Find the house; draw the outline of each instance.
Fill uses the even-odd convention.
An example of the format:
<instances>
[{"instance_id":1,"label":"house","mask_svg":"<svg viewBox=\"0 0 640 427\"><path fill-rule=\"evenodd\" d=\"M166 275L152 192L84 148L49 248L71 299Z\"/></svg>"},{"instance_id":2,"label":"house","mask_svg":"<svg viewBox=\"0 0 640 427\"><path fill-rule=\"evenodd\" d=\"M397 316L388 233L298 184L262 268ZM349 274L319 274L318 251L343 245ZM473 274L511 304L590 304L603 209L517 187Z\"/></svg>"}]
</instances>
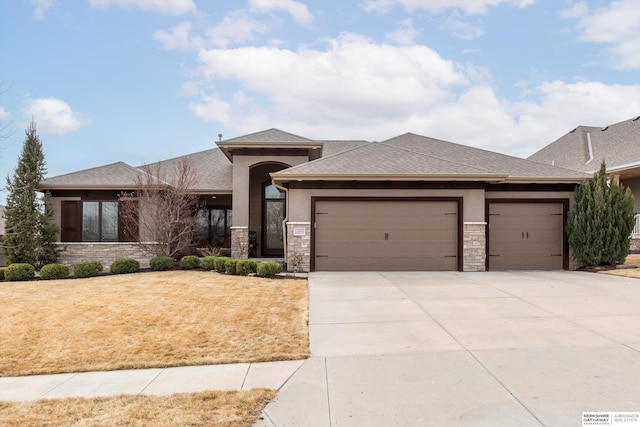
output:
<instances>
[{"instance_id":1,"label":"house","mask_svg":"<svg viewBox=\"0 0 640 427\"><path fill-rule=\"evenodd\" d=\"M185 158L198 170L199 181L192 190L199 195L202 233L214 245L230 240L232 256L243 259L249 256L247 241L256 239L255 257L282 257L288 268L306 271L339 270L432 270L477 271L513 269L568 269L573 266L564 232L565 218L573 200L573 189L589 174L409 133L382 142L313 140L274 129L220 141L213 149L162 162L165 166ZM90 258L108 261L123 256L144 257L134 238L121 231L118 218L118 194L135 189L135 181L141 169L120 162L50 178L42 181L41 190L51 192L55 221L61 226L60 241L66 248L61 258L66 264Z\"/></svg>"},{"instance_id":2,"label":"house","mask_svg":"<svg viewBox=\"0 0 640 427\"><path fill-rule=\"evenodd\" d=\"M604 127L579 126L529 157L530 160L586 173L592 176L600 167L603 160L605 161L608 175L630 190L634 195L636 212L640 212L640 116ZM640 215L636 215L636 225L632 235L631 250L640 252Z\"/></svg>"}]
</instances>

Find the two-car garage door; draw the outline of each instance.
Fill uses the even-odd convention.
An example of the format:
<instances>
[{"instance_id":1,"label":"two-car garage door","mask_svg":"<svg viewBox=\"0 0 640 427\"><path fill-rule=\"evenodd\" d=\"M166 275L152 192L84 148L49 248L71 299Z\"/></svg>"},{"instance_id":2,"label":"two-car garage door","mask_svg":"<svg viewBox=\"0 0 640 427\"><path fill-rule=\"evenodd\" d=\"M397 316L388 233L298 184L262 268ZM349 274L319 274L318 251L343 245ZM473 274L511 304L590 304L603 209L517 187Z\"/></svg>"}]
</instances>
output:
<instances>
[{"instance_id":1,"label":"two-car garage door","mask_svg":"<svg viewBox=\"0 0 640 427\"><path fill-rule=\"evenodd\" d=\"M319 271L344 271L348 270L359 271L420 270L424 271L451 270L459 270L459 200L434 200L412 199L384 200L317 200L314 205L314 270Z\"/></svg>"}]
</instances>

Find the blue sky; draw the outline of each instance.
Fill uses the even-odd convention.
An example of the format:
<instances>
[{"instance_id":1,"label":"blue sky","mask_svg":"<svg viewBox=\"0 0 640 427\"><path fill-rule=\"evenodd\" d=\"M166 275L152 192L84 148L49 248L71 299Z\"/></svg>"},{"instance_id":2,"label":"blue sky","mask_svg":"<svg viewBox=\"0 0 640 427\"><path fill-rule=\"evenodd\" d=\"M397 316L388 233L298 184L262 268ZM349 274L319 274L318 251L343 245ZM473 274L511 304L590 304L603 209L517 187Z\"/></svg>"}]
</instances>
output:
<instances>
[{"instance_id":1,"label":"blue sky","mask_svg":"<svg viewBox=\"0 0 640 427\"><path fill-rule=\"evenodd\" d=\"M0 3L0 125L6 137L0 140L0 174L12 174L24 139L24 129L32 116L36 121L51 176L118 161L137 165L212 148L220 133L229 138L273 127L315 139L353 139L384 140L408 131L519 156L527 156L579 125L603 126L640 115L640 1L500 0L333 0L311 1L279 0L19 0Z\"/></svg>"}]
</instances>

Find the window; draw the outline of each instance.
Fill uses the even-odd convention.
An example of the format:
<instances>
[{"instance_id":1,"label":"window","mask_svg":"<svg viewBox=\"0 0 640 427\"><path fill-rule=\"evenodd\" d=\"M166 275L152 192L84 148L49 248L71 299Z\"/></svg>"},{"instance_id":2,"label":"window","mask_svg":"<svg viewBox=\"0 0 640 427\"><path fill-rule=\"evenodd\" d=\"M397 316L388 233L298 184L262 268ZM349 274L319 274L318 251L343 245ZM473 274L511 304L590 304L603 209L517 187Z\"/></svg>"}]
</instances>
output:
<instances>
[{"instance_id":1,"label":"window","mask_svg":"<svg viewBox=\"0 0 640 427\"><path fill-rule=\"evenodd\" d=\"M118 241L118 202L112 201L85 201L82 205L82 241Z\"/></svg>"},{"instance_id":2,"label":"window","mask_svg":"<svg viewBox=\"0 0 640 427\"><path fill-rule=\"evenodd\" d=\"M198 242L204 239L208 239L209 245L216 247L221 247L225 239L231 237L232 214L232 210L225 208L209 208L199 210L197 216L197 223L196 232L194 236L194 241Z\"/></svg>"}]
</instances>

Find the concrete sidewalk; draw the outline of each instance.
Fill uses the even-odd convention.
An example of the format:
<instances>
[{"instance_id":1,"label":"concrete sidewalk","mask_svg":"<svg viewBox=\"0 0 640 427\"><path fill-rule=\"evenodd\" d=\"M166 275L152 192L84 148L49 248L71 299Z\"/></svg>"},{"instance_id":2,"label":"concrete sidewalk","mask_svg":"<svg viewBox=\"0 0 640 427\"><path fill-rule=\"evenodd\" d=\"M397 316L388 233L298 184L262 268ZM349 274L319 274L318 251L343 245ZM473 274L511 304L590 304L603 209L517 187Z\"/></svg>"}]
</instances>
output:
<instances>
[{"instance_id":1,"label":"concrete sidewalk","mask_svg":"<svg viewBox=\"0 0 640 427\"><path fill-rule=\"evenodd\" d=\"M0 378L0 401L29 401L45 398L93 397L125 394L141 394L164 395L175 393L211 390L244 390L262 387L279 389L292 375L302 365L303 361L284 361L280 362L251 363L130 370L77 373Z\"/></svg>"},{"instance_id":2,"label":"concrete sidewalk","mask_svg":"<svg viewBox=\"0 0 640 427\"><path fill-rule=\"evenodd\" d=\"M291 426L580 426L583 411L640 412L640 281L599 274L571 272L429 273L392 273L314 273L310 275L310 334L312 355L282 388L275 399L265 408L258 427Z\"/></svg>"}]
</instances>

